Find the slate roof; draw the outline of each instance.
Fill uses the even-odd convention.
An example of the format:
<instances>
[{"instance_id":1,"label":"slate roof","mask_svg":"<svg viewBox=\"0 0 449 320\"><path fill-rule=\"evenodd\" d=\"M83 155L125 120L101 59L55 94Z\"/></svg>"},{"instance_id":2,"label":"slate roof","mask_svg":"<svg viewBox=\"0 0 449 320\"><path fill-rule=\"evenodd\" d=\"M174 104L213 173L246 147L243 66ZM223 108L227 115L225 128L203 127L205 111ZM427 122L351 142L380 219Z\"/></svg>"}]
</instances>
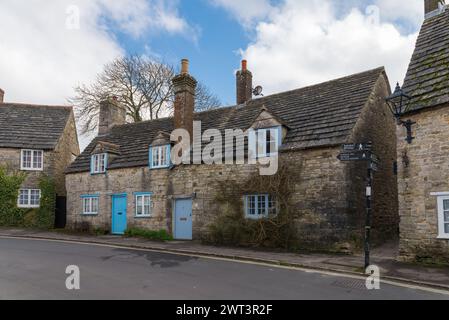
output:
<instances>
[{"instance_id":1,"label":"slate roof","mask_svg":"<svg viewBox=\"0 0 449 320\"><path fill-rule=\"evenodd\" d=\"M446 6L446 11L443 13L425 20L422 27L419 35L414 53L412 57L403 87L405 93L413 97L407 110L410 112L432 107L449 102L449 8Z\"/></svg>"},{"instance_id":2,"label":"slate roof","mask_svg":"<svg viewBox=\"0 0 449 320\"><path fill-rule=\"evenodd\" d=\"M22 104L2 103L0 106L0 148L27 148L47 150L53 150L62 134L72 111L72 107L65 107L30 105Z\"/></svg>"},{"instance_id":3,"label":"slate roof","mask_svg":"<svg viewBox=\"0 0 449 320\"><path fill-rule=\"evenodd\" d=\"M221 129L240 129L247 130L257 118L264 107L276 117L282 120L289 129L283 146L284 150L299 149L339 145L346 142L379 78L386 73L383 67L316 85L255 99L244 105L221 108L195 114L195 120L202 120L202 131L210 128ZM89 171L90 155L98 141L105 141L120 145L120 155L113 160L109 167L110 169L130 167L148 166L148 147L160 131L169 132L173 131L173 118L156 120L114 127L109 135L94 139L81 155L74 161L66 172L71 173Z\"/></svg>"}]
</instances>

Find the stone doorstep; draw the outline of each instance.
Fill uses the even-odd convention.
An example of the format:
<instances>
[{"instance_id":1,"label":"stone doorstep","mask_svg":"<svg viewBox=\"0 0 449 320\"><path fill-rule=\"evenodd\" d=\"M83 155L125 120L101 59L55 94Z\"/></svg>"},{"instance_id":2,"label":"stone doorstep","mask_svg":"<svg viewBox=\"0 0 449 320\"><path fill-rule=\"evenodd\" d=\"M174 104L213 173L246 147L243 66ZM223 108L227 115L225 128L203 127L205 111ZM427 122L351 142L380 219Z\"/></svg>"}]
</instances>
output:
<instances>
[{"instance_id":1,"label":"stone doorstep","mask_svg":"<svg viewBox=\"0 0 449 320\"><path fill-rule=\"evenodd\" d=\"M124 248L155 251L173 254L200 256L266 264L270 265L303 269L310 269L325 272L329 272L346 275L362 277L367 276L362 272L355 271L361 268L358 262L353 264L343 263L335 263L329 262L329 255L326 260L318 259L314 259L310 262L287 261L278 259L273 259L257 257L253 256L256 251L247 251L251 255L241 254L233 254L214 251L194 249L176 248L168 247L166 243L160 243L148 241L141 241L137 238L131 238L109 237L103 240L100 237L75 235L56 234L49 232L30 231L30 232L18 229L12 229L8 231L0 228L0 237L8 237L20 239L31 239L76 242L99 245L109 245ZM443 284L434 282L396 276L389 276L388 274L381 277L385 280L409 285L422 286L449 292L449 284ZM307 255L301 255L302 259L306 259ZM137 240L126 242L122 240ZM235 251L242 251L240 248ZM354 259L360 257L350 257ZM227 248L231 251L233 249ZM341 259L343 257L337 256Z\"/></svg>"}]
</instances>

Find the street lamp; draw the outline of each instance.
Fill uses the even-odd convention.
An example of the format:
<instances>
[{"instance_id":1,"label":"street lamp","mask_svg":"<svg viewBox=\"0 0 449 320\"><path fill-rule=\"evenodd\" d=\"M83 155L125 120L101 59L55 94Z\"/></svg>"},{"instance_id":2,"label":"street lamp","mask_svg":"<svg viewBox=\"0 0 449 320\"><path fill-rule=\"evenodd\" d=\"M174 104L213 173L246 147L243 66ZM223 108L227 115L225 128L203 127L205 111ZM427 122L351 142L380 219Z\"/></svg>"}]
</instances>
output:
<instances>
[{"instance_id":1,"label":"street lamp","mask_svg":"<svg viewBox=\"0 0 449 320\"><path fill-rule=\"evenodd\" d=\"M407 136L406 140L410 145L415 138L412 135L412 125L417 123L410 120L404 121L401 118L404 114L406 110L411 99L411 97L404 93L404 92L398 83L394 92L392 95L386 98L386 101L392 113L397 121L397 124L404 126L407 130Z\"/></svg>"}]
</instances>

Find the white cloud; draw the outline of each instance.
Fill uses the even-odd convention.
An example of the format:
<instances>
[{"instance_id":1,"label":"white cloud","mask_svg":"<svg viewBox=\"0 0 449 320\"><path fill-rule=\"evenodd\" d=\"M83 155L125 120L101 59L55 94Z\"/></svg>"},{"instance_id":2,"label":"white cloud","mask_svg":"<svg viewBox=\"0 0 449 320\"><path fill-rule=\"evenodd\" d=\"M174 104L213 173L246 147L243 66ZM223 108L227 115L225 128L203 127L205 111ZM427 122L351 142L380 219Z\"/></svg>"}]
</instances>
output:
<instances>
[{"instance_id":1,"label":"white cloud","mask_svg":"<svg viewBox=\"0 0 449 320\"><path fill-rule=\"evenodd\" d=\"M271 5L269 0L210 0L213 5L222 7L226 9L242 24L247 27L251 27L254 22L258 20L266 18L268 14L270 14L276 8Z\"/></svg>"},{"instance_id":2,"label":"white cloud","mask_svg":"<svg viewBox=\"0 0 449 320\"><path fill-rule=\"evenodd\" d=\"M147 0L1 0L0 5L0 87L6 91L5 101L41 104L67 104L67 98L73 96L73 88L78 84L91 82L102 69L103 65L118 56L123 55L125 51L118 42L113 33L117 30L135 38L151 32L185 33L190 27L178 14L175 1ZM84 148L90 137L83 137L81 143Z\"/></svg>"},{"instance_id":3,"label":"white cloud","mask_svg":"<svg viewBox=\"0 0 449 320\"><path fill-rule=\"evenodd\" d=\"M162 31L172 33L183 33L190 27L176 12L176 1L145 0L3 0L0 3L0 87L6 91L6 101L57 104L66 104L66 98L73 95L73 86L93 80L105 63L125 53L113 33L118 30L136 38L147 32ZM77 20L71 19L75 13L72 8L79 9L79 29L67 28L65 23L70 22L69 27Z\"/></svg>"},{"instance_id":4,"label":"white cloud","mask_svg":"<svg viewBox=\"0 0 449 320\"><path fill-rule=\"evenodd\" d=\"M388 4L382 0L376 1L381 11L352 8L344 14L339 13L334 1L326 0L313 0L305 1L287 0L269 14L269 18L256 24L256 40L240 53L248 60L250 69L254 72L255 84L263 84L266 94L309 85L385 65L391 82L403 80L416 40L417 30L410 34L404 35L396 25L390 22L399 16L392 14L387 17L382 17L382 12L393 10L397 7ZM416 8L399 18L414 19ZM378 11L381 16L375 16Z\"/></svg>"}]
</instances>

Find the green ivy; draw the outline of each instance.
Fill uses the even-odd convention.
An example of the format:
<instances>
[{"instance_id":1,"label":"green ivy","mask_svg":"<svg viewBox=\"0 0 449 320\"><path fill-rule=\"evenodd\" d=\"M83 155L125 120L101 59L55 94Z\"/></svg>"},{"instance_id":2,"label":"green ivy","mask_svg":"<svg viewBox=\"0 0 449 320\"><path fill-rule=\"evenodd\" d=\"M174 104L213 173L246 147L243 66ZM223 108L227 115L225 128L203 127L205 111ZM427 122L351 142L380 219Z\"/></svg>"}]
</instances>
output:
<instances>
[{"instance_id":1,"label":"green ivy","mask_svg":"<svg viewBox=\"0 0 449 320\"><path fill-rule=\"evenodd\" d=\"M6 226L35 228L50 229L54 227L55 204L56 200L55 185L53 179L45 175L40 178L39 183L39 188L41 192L40 208L36 209L22 209L17 207L17 199L20 188L26 178L26 174L19 172L9 172L4 168L0 168L0 226Z\"/></svg>"}]
</instances>

